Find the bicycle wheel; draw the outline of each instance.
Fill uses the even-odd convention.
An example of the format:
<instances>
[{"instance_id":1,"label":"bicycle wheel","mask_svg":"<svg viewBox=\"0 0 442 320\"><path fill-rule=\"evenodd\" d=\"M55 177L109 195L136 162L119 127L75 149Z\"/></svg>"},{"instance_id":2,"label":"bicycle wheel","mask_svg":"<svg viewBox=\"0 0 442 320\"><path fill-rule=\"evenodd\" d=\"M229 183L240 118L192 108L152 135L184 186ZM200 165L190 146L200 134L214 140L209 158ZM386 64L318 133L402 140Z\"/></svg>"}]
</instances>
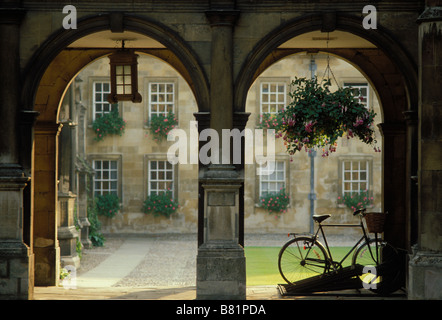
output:
<instances>
[{"instance_id":1,"label":"bicycle wheel","mask_svg":"<svg viewBox=\"0 0 442 320\"><path fill-rule=\"evenodd\" d=\"M362 274L359 278L361 279L363 287L379 294L388 294L400 289L400 283L399 279L400 269L398 264L399 258L399 254L395 248L381 239L371 239L369 242L362 245L357 249L353 256L353 265L359 264L363 267Z\"/></svg>"},{"instance_id":2,"label":"bicycle wheel","mask_svg":"<svg viewBox=\"0 0 442 320\"><path fill-rule=\"evenodd\" d=\"M327 254L322 244L308 237L298 237L287 242L281 249L279 253L278 262L279 271L283 279L289 284L324 273L328 270L328 265Z\"/></svg>"}]
</instances>

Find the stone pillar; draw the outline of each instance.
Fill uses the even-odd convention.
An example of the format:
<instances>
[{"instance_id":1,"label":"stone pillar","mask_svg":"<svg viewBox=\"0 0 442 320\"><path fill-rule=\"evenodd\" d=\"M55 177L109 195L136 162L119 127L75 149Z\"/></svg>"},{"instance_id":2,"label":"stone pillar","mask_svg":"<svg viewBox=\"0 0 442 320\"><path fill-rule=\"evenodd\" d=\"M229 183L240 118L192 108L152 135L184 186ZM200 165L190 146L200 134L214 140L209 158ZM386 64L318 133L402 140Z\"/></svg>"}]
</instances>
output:
<instances>
[{"instance_id":1,"label":"stone pillar","mask_svg":"<svg viewBox=\"0 0 442 320\"><path fill-rule=\"evenodd\" d=\"M59 168L58 173L59 179L58 206L57 210L58 228L58 237L60 249L61 261L61 267L69 266L79 268L80 264L80 260L76 250L77 240L79 234L76 228L74 219L76 196L74 192L76 189L74 166L75 161L74 157L76 153L76 142L75 140L77 124L72 120L75 118L74 103L73 86L71 85L59 110L59 121L63 123L59 140Z\"/></svg>"},{"instance_id":2,"label":"stone pillar","mask_svg":"<svg viewBox=\"0 0 442 320\"><path fill-rule=\"evenodd\" d=\"M29 179L19 161L19 134L20 86L20 62L19 55L20 33L20 25L25 12L19 8L19 1L11 1L0 4L0 68L1 72L0 83L0 118L2 122L0 126L0 299L31 299L33 294L32 252L23 239L23 191Z\"/></svg>"},{"instance_id":3,"label":"stone pillar","mask_svg":"<svg viewBox=\"0 0 442 320\"><path fill-rule=\"evenodd\" d=\"M442 299L442 200L442 130L441 126L442 92L442 0L428 0L426 9L418 19L419 27L419 131L418 147L419 151L418 178L418 243L415 247L409 263L408 295L412 299Z\"/></svg>"},{"instance_id":4,"label":"stone pillar","mask_svg":"<svg viewBox=\"0 0 442 320\"><path fill-rule=\"evenodd\" d=\"M197 265L197 299L224 300L231 300L246 299L246 278L244 249L239 244L239 193L241 186L241 180L236 172L232 167L211 165L202 180L204 192L204 243L198 248Z\"/></svg>"},{"instance_id":5,"label":"stone pillar","mask_svg":"<svg viewBox=\"0 0 442 320\"><path fill-rule=\"evenodd\" d=\"M418 219L418 210L417 206L418 198L418 186L417 181L418 159L418 115L417 110L411 110L403 112L407 126L407 194L406 198L407 212L407 218L405 219L407 224L407 251L411 253L411 246L417 243L418 239L417 235Z\"/></svg>"},{"instance_id":6,"label":"stone pillar","mask_svg":"<svg viewBox=\"0 0 442 320\"><path fill-rule=\"evenodd\" d=\"M397 248L405 249L407 246L406 241L407 237L406 210L406 189L407 182L406 155L407 141L405 124L399 123L383 123L378 125L383 137L383 148L382 152L383 160L383 183L382 187L383 203L383 211L388 213L384 229L384 236L387 241Z\"/></svg>"},{"instance_id":7,"label":"stone pillar","mask_svg":"<svg viewBox=\"0 0 442 320\"><path fill-rule=\"evenodd\" d=\"M0 164L0 216L1 220L0 227L0 299L31 299L33 294L33 277L32 272L33 258L31 250L23 241L23 191L29 179L23 173L23 169L18 165L10 165Z\"/></svg>"},{"instance_id":8,"label":"stone pillar","mask_svg":"<svg viewBox=\"0 0 442 320\"><path fill-rule=\"evenodd\" d=\"M239 199L243 178L234 167L223 159L223 151L220 143L219 156L219 164L210 164L206 170L200 170L200 183L204 197L203 204L203 221L199 226L203 228L202 237L202 244L198 247L197 264L197 299L225 299L230 300L246 298L246 282L244 249L239 243ZM206 13L212 28L211 67L210 122L210 127L216 130L221 139L223 129L231 130L233 126L233 31L234 23L238 15L238 11L232 10L212 10Z\"/></svg>"},{"instance_id":9,"label":"stone pillar","mask_svg":"<svg viewBox=\"0 0 442 320\"><path fill-rule=\"evenodd\" d=\"M86 146L87 116L87 107L84 106L82 102L82 94L81 87L83 81L77 76L75 80L74 99L77 121L77 128L75 137L76 143L75 168L77 179L76 187L77 201L77 215L81 229L81 241L84 248L92 248L92 243L89 237L89 231L90 223L88 219L88 179L93 176L93 170L85 159L86 155Z\"/></svg>"},{"instance_id":10,"label":"stone pillar","mask_svg":"<svg viewBox=\"0 0 442 320\"><path fill-rule=\"evenodd\" d=\"M54 123L37 122L35 129L35 149L34 184L34 243L35 265L35 285L40 286L53 286L58 284L59 276L59 266L60 256L57 232L57 219L56 212L58 188L57 183L57 176L58 136L62 125Z\"/></svg>"}]
</instances>

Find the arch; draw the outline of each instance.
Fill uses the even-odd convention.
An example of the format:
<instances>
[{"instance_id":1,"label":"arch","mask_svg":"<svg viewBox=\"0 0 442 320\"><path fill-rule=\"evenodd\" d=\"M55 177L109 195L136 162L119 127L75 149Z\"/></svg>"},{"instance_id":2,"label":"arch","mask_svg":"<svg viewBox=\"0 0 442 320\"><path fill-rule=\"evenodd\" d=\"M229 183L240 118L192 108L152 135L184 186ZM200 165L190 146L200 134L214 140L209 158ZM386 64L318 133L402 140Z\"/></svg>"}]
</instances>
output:
<instances>
[{"instance_id":1,"label":"arch","mask_svg":"<svg viewBox=\"0 0 442 320\"><path fill-rule=\"evenodd\" d=\"M207 78L201 66L201 64L192 50L177 34L165 26L153 21L147 19L134 16L124 15L124 30L136 32L154 39L164 45L168 49L161 52L157 50L147 50L149 54L154 55L166 61L179 71L189 84L195 96L200 111L208 111L209 107L209 87ZM22 103L23 109L32 110L40 82L50 65L65 48L74 41L93 33L110 29L112 14L90 17L79 20L77 29L69 30L61 29L46 40L34 54L28 63L23 73L25 75L22 92ZM112 50L100 52L101 56L108 54ZM89 62L98 57L95 52L92 56Z\"/></svg>"},{"instance_id":2,"label":"arch","mask_svg":"<svg viewBox=\"0 0 442 320\"><path fill-rule=\"evenodd\" d=\"M78 21L78 29L70 30L61 29L48 38L33 55L23 72L23 85L21 99L22 109L39 111L32 138L36 148L22 148L21 155L23 159L34 159L28 161L32 179L32 190L28 191L30 195L25 204L27 211L25 215L32 224L33 229L30 242L34 253L34 280L36 286L55 285L58 280L57 262L60 255L57 239L56 223L57 201L57 172L58 136L62 127L58 124L58 109L66 88L80 70L93 61L112 52L113 48L74 49L66 48L73 42L95 32L110 30L112 14L89 17ZM133 16L124 15L123 23L125 31L132 31L149 37L161 43L167 49L140 48L136 50L159 58L174 67L188 83L193 92L200 111L209 111L209 92L207 78L196 56L188 45L175 33L166 27L152 21Z\"/></svg>"},{"instance_id":3,"label":"arch","mask_svg":"<svg viewBox=\"0 0 442 320\"><path fill-rule=\"evenodd\" d=\"M376 88L384 105L389 105L390 110L391 122L402 122L402 115L396 113L417 107L417 68L407 52L390 34L391 33L380 25L377 30L365 30L360 20L344 14L336 13L336 23L335 30L345 31L360 37L374 44L379 50L362 50L342 49L329 51L347 60L354 65L358 66L361 71L368 76ZM323 14L314 14L292 20L273 30L258 43L248 57L236 79L234 97L234 107L236 111L244 111L246 98L248 89L259 74L267 66L280 59L286 55L296 53L295 49L291 51L278 52L277 48L286 41L302 34L323 29ZM394 73L401 78L387 78L381 73L386 64L394 67ZM397 101L394 85L399 85L405 90L403 97L405 101ZM406 103L395 110L391 107L402 103ZM390 119L388 115L386 119Z\"/></svg>"},{"instance_id":4,"label":"arch","mask_svg":"<svg viewBox=\"0 0 442 320\"><path fill-rule=\"evenodd\" d=\"M371 42L376 48L368 49L349 48L321 50L329 52L346 60L358 68L369 80L377 91L383 115L383 123L379 125L383 139L382 205L384 211L389 211L385 231L385 238L398 247L404 248L409 246L408 211L411 206L410 169L406 163L416 161L417 155L411 154L405 119L403 113L410 110L416 110L418 99L418 86L417 67L403 46L386 29L378 25L378 30L365 30L360 19L340 13L334 13L336 17L336 23L332 28L328 28L330 32L337 30L350 33ZM305 33L319 30L323 31L326 24L327 16L320 14L312 14L292 20L274 29L258 42L244 63L235 80L234 103L234 110L239 113L245 111L247 95L249 89L259 74L267 67L285 56L306 50L302 49L278 49L283 43Z\"/></svg>"}]
</instances>

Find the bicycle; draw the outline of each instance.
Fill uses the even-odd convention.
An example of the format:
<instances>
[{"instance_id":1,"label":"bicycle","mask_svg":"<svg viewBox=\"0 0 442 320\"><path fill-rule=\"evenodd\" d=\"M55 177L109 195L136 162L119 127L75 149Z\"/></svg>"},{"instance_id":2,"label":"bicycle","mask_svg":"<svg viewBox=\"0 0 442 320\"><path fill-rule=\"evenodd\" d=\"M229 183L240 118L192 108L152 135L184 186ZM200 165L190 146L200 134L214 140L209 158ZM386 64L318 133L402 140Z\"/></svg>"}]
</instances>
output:
<instances>
[{"instance_id":1,"label":"bicycle","mask_svg":"<svg viewBox=\"0 0 442 320\"><path fill-rule=\"evenodd\" d=\"M380 294L388 294L399 289L398 283L399 269L397 265L399 255L397 250L392 246L378 237L378 233L375 233L375 238L370 238L364 226L363 219L366 213L364 208L353 213L360 216L360 224L321 224L332 215L328 214L322 215L315 215L311 218L319 225L315 234L303 234L289 233L295 237L290 240L281 248L278 258L278 265L279 271L283 279L289 284L295 285L301 281L316 276L338 272L343 269L343 262L353 253L351 264L351 268L359 268L360 271L359 278L363 287ZM323 227L360 227L363 234L362 236L340 261L333 260L332 254L327 241ZM317 239L320 231L325 243L325 246Z\"/></svg>"}]
</instances>

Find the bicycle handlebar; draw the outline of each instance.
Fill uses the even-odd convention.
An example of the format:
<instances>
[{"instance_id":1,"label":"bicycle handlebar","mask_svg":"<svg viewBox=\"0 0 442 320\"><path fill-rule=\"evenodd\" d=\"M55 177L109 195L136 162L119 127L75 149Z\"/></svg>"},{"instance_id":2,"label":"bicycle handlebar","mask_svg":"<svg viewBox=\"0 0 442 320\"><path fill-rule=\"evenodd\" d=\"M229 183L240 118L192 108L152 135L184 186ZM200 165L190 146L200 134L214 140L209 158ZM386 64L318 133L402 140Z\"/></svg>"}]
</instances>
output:
<instances>
[{"instance_id":1,"label":"bicycle handlebar","mask_svg":"<svg viewBox=\"0 0 442 320\"><path fill-rule=\"evenodd\" d=\"M367 208L362 208L364 209L359 209L355 211L354 211L353 215L355 216L359 214L363 215L365 213L366 209Z\"/></svg>"}]
</instances>

